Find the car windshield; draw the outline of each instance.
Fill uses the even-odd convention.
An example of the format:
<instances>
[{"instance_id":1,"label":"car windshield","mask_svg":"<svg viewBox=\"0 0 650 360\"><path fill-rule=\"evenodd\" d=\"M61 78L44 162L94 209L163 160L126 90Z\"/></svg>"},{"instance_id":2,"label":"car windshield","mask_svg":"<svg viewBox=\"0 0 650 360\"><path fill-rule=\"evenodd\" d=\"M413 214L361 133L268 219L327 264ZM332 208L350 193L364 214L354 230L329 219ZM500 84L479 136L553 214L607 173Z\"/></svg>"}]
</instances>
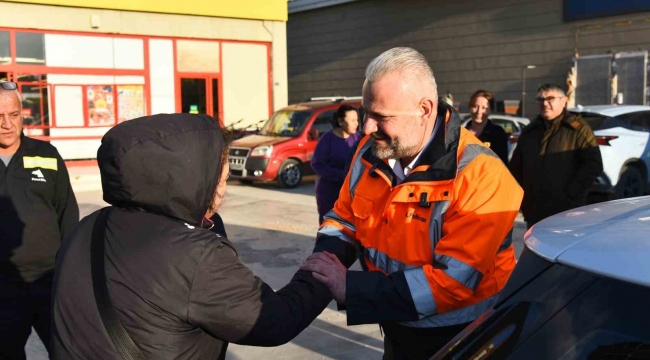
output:
<instances>
[{"instance_id":1,"label":"car windshield","mask_svg":"<svg viewBox=\"0 0 650 360\"><path fill-rule=\"evenodd\" d=\"M271 118L267 121L259 133L260 135L296 137L300 134L306 125L308 120L312 114L312 111L297 111L284 110L275 112Z\"/></svg>"}]
</instances>

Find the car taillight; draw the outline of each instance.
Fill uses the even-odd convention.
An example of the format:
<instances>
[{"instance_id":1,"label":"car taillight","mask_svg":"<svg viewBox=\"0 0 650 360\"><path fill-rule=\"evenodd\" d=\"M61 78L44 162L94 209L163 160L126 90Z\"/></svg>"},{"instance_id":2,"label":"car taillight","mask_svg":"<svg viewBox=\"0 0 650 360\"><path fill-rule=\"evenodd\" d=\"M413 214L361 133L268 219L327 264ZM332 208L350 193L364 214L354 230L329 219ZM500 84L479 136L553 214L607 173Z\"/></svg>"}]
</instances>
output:
<instances>
[{"instance_id":1,"label":"car taillight","mask_svg":"<svg viewBox=\"0 0 650 360\"><path fill-rule=\"evenodd\" d=\"M511 134L509 138L509 142L512 144L516 144L518 140L519 136L520 135L515 134Z\"/></svg>"},{"instance_id":2,"label":"car taillight","mask_svg":"<svg viewBox=\"0 0 650 360\"><path fill-rule=\"evenodd\" d=\"M607 146L611 146L610 141L618 138L618 136L596 136L597 141L599 145Z\"/></svg>"}]
</instances>

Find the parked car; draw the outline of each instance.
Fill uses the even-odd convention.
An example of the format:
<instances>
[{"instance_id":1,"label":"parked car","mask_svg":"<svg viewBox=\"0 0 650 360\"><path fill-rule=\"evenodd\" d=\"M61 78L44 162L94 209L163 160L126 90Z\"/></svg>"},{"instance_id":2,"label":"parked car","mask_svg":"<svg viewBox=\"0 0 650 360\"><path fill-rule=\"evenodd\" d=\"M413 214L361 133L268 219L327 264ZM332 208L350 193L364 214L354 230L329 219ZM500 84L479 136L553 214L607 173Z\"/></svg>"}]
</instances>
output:
<instances>
[{"instance_id":1,"label":"parked car","mask_svg":"<svg viewBox=\"0 0 650 360\"><path fill-rule=\"evenodd\" d=\"M520 133L526 126L530 124L530 120L528 118L499 114L490 114L488 117L494 124L502 127L505 131L509 138L508 147L508 161L511 158L518 141ZM471 115L467 115L461 119L463 119L462 125L465 126L471 121Z\"/></svg>"},{"instance_id":2,"label":"parked car","mask_svg":"<svg viewBox=\"0 0 650 360\"><path fill-rule=\"evenodd\" d=\"M360 102L360 97L334 97L330 98L314 98L310 101L288 106L274 113L257 134L244 137L233 142L229 151L230 176L246 184L256 180L274 180L283 188L293 188L300 185L304 176L313 174L310 163L315 148L318 140L323 134L333 129L334 117L337 109L342 105L350 105L360 110L359 118L362 118Z\"/></svg>"},{"instance_id":3,"label":"parked car","mask_svg":"<svg viewBox=\"0 0 650 360\"><path fill-rule=\"evenodd\" d=\"M501 294L496 305L471 324L434 356L431 360L464 359L497 360L559 360L650 359L650 327L643 318L647 315L650 301L650 242L646 237L650 226L650 196L596 204L568 211L543 220L525 234L525 248L512 275Z\"/></svg>"},{"instance_id":4,"label":"parked car","mask_svg":"<svg viewBox=\"0 0 650 360\"><path fill-rule=\"evenodd\" d=\"M650 164L650 106L628 106L609 105L605 106L594 106L573 108L568 111L580 114L592 128L597 139L603 160L603 172L596 181L590 192L606 194L608 198L626 198L640 196L649 190L648 184Z\"/></svg>"}]
</instances>

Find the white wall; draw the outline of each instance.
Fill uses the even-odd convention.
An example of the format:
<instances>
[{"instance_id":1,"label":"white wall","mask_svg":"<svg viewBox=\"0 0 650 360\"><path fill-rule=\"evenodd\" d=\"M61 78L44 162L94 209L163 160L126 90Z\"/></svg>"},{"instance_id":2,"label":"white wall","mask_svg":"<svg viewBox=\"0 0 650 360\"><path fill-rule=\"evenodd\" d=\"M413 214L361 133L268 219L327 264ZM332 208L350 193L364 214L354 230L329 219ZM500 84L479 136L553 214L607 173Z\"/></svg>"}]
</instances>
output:
<instances>
[{"instance_id":1,"label":"white wall","mask_svg":"<svg viewBox=\"0 0 650 360\"><path fill-rule=\"evenodd\" d=\"M45 34L46 66L63 67L119 69L144 69L144 59L143 40L139 39L117 38L80 35Z\"/></svg>"},{"instance_id":2,"label":"white wall","mask_svg":"<svg viewBox=\"0 0 650 360\"><path fill-rule=\"evenodd\" d=\"M91 139L89 140L53 140L49 143L56 147L61 156L65 160L92 159L96 159L98 150L101 143L101 139Z\"/></svg>"},{"instance_id":3,"label":"white wall","mask_svg":"<svg viewBox=\"0 0 650 360\"><path fill-rule=\"evenodd\" d=\"M269 117L269 75L267 49L266 45L231 43L222 43L223 80L223 91L224 123L229 124L242 118L246 119L240 125L253 124Z\"/></svg>"},{"instance_id":4,"label":"white wall","mask_svg":"<svg viewBox=\"0 0 650 360\"><path fill-rule=\"evenodd\" d=\"M80 86L66 86L61 85L57 86L54 86L54 94L56 117L55 119L57 127L74 126L84 126L84 112L85 104L83 104L83 88Z\"/></svg>"},{"instance_id":5,"label":"white wall","mask_svg":"<svg viewBox=\"0 0 650 360\"><path fill-rule=\"evenodd\" d=\"M109 85L113 84L130 85L142 85L146 82L143 76L124 76L102 75L80 75L58 74L47 74L47 83L55 85L59 84L64 85Z\"/></svg>"},{"instance_id":6,"label":"white wall","mask_svg":"<svg viewBox=\"0 0 650 360\"><path fill-rule=\"evenodd\" d=\"M143 46L144 40L140 39L118 38L113 38L114 50L114 57L115 61L114 65L116 69L144 69L144 50Z\"/></svg>"},{"instance_id":7,"label":"white wall","mask_svg":"<svg viewBox=\"0 0 650 360\"><path fill-rule=\"evenodd\" d=\"M111 127L90 127L92 128L72 129L50 128L50 137L68 137L73 136L77 137L81 136L86 137L96 137L96 139L81 139L59 140L52 140L51 144L57 148L63 159L67 160L80 159L92 159L96 158L98 149L101 144L101 138Z\"/></svg>"},{"instance_id":8,"label":"white wall","mask_svg":"<svg viewBox=\"0 0 650 360\"><path fill-rule=\"evenodd\" d=\"M150 79L151 114L172 113L176 112L175 105L175 90L173 40L163 40L153 39L149 40L149 57Z\"/></svg>"}]
</instances>

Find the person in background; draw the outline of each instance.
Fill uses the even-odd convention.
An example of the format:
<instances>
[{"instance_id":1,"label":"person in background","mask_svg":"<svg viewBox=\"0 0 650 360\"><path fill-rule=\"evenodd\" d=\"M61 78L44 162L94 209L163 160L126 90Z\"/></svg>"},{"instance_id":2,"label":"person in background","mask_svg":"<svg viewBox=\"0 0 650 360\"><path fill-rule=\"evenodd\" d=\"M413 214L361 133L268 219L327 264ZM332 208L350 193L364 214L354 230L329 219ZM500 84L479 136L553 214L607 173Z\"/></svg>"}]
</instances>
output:
<instances>
[{"instance_id":1,"label":"person in background","mask_svg":"<svg viewBox=\"0 0 650 360\"><path fill-rule=\"evenodd\" d=\"M350 150L358 141L361 137L361 133L357 132L359 122L357 109L349 105L342 105L337 111L333 130L324 134L319 141L314 152L311 163L313 169L318 176L316 182L316 197L319 216L319 224L323 223L323 217L328 211L332 209L336 201L347 174L347 163Z\"/></svg>"},{"instance_id":2,"label":"person in background","mask_svg":"<svg viewBox=\"0 0 650 360\"><path fill-rule=\"evenodd\" d=\"M0 82L0 360L26 359L25 347L33 326L49 352L50 348L51 298L55 258L63 238L72 232L79 220L79 210L65 164L56 148L49 143L24 136L21 98L15 82Z\"/></svg>"},{"instance_id":3,"label":"person in background","mask_svg":"<svg viewBox=\"0 0 650 360\"><path fill-rule=\"evenodd\" d=\"M522 132L509 164L510 171L525 191L521 209L528 228L546 217L574 208L585 205L587 192L603 169L601 154L597 141L591 128L581 116L566 111L567 98L563 89L557 84L545 84L539 87L536 99L539 115Z\"/></svg>"},{"instance_id":4,"label":"person in background","mask_svg":"<svg viewBox=\"0 0 650 360\"><path fill-rule=\"evenodd\" d=\"M469 107L472 120L465 126L468 130L497 154L504 164L508 164L508 150L507 146L508 140L508 136L502 127L495 125L488 118L489 114L494 110L494 98L492 94L485 90L477 90L471 97L469 103Z\"/></svg>"}]
</instances>

